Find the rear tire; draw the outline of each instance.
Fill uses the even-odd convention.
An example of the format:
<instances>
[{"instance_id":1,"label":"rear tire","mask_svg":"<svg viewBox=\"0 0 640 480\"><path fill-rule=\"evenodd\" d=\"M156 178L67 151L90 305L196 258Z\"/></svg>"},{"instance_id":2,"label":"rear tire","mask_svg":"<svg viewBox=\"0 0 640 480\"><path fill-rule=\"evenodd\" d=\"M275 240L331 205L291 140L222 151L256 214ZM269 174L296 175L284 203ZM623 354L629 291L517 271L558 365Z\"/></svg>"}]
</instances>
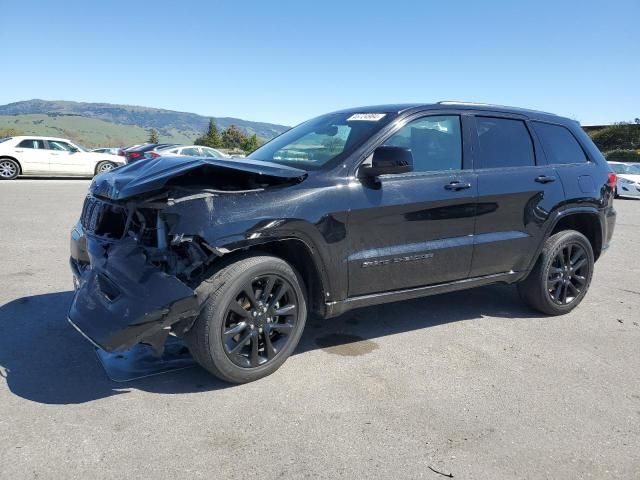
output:
<instances>
[{"instance_id":1,"label":"rear tire","mask_svg":"<svg viewBox=\"0 0 640 480\"><path fill-rule=\"evenodd\" d=\"M114 163L109 161L102 161L97 164L95 173L96 175L98 174L107 172L112 170L118 166Z\"/></svg>"},{"instance_id":2,"label":"rear tire","mask_svg":"<svg viewBox=\"0 0 640 480\"><path fill-rule=\"evenodd\" d=\"M2 158L0 161L0 180L12 180L17 178L20 173L20 166L17 161L9 158Z\"/></svg>"},{"instance_id":3,"label":"rear tire","mask_svg":"<svg viewBox=\"0 0 640 480\"><path fill-rule=\"evenodd\" d=\"M534 267L527 277L517 285L519 294L523 301L532 308L548 315L561 315L569 312L579 305L588 291L594 270L594 256L592 247L589 241L583 234L572 230L557 232L547 239L540 255Z\"/></svg>"},{"instance_id":4,"label":"rear tire","mask_svg":"<svg viewBox=\"0 0 640 480\"><path fill-rule=\"evenodd\" d=\"M244 383L253 381L271 374L279 368L295 349L303 332L307 315L306 301L300 276L288 263L277 257L261 255L242 259L222 268L198 287L198 291L206 297L200 315L185 336L186 341L193 356L200 365L219 378L230 383Z\"/></svg>"}]
</instances>

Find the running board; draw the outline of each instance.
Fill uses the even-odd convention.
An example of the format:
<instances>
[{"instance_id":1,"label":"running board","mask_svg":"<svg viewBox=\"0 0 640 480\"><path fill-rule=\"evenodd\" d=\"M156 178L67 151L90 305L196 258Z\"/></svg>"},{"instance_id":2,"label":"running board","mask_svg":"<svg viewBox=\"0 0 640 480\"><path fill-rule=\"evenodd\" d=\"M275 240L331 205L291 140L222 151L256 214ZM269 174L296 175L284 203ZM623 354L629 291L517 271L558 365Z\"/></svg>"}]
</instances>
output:
<instances>
[{"instance_id":1,"label":"running board","mask_svg":"<svg viewBox=\"0 0 640 480\"><path fill-rule=\"evenodd\" d=\"M496 283L512 283L517 280L521 276L521 272L511 272L502 273L470 278L453 282L400 290L390 291L373 294L351 297L341 301L329 302L325 304L326 308L326 313L325 318L332 318L353 309L386 303L407 300L443 293L451 292Z\"/></svg>"}]
</instances>

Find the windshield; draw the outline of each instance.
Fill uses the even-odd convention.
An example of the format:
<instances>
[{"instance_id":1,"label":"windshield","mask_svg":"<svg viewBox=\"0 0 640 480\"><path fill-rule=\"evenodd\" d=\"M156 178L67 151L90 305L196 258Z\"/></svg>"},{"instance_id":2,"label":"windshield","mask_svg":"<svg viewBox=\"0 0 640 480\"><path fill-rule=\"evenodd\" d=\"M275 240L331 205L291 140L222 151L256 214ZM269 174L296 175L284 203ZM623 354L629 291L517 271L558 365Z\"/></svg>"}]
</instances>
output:
<instances>
[{"instance_id":1,"label":"windshield","mask_svg":"<svg viewBox=\"0 0 640 480\"><path fill-rule=\"evenodd\" d=\"M248 158L276 163L308 170L316 170L345 158L362 144L367 139L395 118L395 114L387 113L358 113L350 112L324 115L308 121L288 131L251 153Z\"/></svg>"},{"instance_id":2,"label":"windshield","mask_svg":"<svg viewBox=\"0 0 640 480\"><path fill-rule=\"evenodd\" d=\"M627 174L640 175L640 164L622 164L609 164L615 173L620 174Z\"/></svg>"}]
</instances>

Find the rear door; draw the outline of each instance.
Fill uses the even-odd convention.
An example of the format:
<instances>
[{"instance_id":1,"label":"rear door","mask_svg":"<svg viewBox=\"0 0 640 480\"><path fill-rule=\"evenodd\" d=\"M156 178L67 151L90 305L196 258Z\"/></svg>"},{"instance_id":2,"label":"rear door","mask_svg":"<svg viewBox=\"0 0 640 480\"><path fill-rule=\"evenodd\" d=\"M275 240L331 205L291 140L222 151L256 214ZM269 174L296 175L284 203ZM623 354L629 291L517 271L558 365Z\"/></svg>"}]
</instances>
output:
<instances>
[{"instance_id":1,"label":"rear door","mask_svg":"<svg viewBox=\"0 0 640 480\"><path fill-rule=\"evenodd\" d=\"M463 142L464 120L459 113L415 116L380 144L410 148L414 158L414 171L406 174L378 176L379 181L360 180L350 186L351 201L347 231L349 246L348 264L349 276L349 297L447 282L467 278L470 269L473 247L474 216L477 191L476 177L471 168L470 150L467 142Z\"/></svg>"},{"instance_id":2,"label":"rear door","mask_svg":"<svg viewBox=\"0 0 640 480\"><path fill-rule=\"evenodd\" d=\"M45 143L43 140L33 139L25 139L18 143L15 148L16 156L21 163L23 174L45 174L49 172L49 166L48 153L45 148Z\"/></svg>"},{"instance_id":3,"label":"rear door","mask_svg":"<svg viewBox=\"0 0 640 480\"><path fill-rule=\"evenodd\" d=\"M598 165L589 160L584 150L572 132L565 126L544 122L532 121L533 128L541 143L549 164L553 165L563 185L568 200L585 202L589 199L599 199L602 186L602 178L598 178Z\"/></svg>"},{"instance_id":4,"label":"rear door","mask_svg":"<svg viewBox=\"0 0 640 480\"><path fill-rule=\"evenodd\" d=\"M544 233L545 222L553 207L561 203L564 197L562 185L553 167L546 164L542 150L525 117L488 112L474 115L475 125L475 167L478 183L478 201L474 240L474 251L470 276L474 277L526 269L533 257Z\"/></svg>"}]
</instances>

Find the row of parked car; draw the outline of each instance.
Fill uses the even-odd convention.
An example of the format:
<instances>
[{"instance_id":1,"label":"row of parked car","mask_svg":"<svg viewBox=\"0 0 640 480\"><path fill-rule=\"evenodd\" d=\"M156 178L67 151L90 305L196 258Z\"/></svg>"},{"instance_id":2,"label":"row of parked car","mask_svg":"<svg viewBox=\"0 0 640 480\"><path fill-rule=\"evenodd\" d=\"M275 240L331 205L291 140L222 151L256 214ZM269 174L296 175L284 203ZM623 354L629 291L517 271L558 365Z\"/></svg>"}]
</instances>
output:
<instances>
[{"instance_id":1,"label":"row of parked car","mask_svg":"<svg viewBox=\"0 0 640 480\"><path fill-rule=\"evenodd\" d=\"M0 180L10 180L22 175L27 176L73 176L90 177L113 169L119 166L144 159L156 158L162 156L182 156L216 158L229 158L226 154L216 149L194 145L183 145L162 143L138 145L126 148L102 147L90 151L69 139L26 135L0 138Z\"/></svg>"}]
</instances>

